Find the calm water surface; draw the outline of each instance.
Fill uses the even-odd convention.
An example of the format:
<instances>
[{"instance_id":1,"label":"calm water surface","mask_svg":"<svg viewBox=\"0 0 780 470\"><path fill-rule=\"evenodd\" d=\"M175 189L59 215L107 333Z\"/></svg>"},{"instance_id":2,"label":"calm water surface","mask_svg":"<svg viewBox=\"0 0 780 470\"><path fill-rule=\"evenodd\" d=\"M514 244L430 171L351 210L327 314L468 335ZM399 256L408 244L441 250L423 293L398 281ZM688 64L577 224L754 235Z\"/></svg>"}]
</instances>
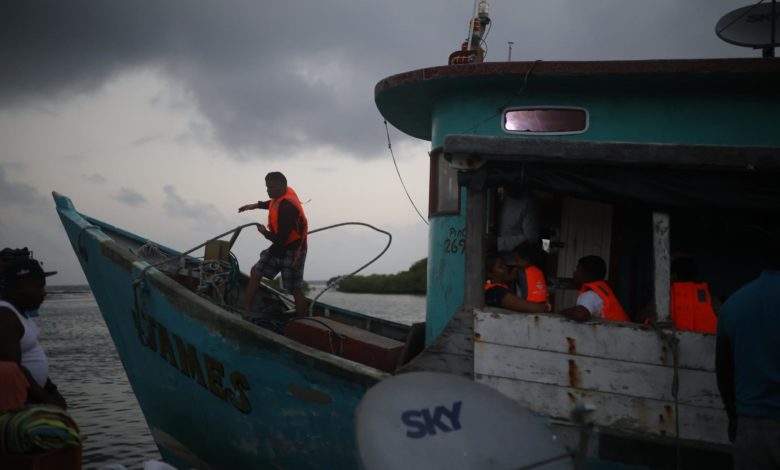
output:
<instances>
[{"instance_id":1,"label":"calm water surface","mask_svg":"<svg viewBox=\"0 0 780 470\"><path fill-rule=\"evenodd\" d=\"M69 404L70 410L85 437L83 460L85 469L100 469L111 463L121 464L130 469L142 469L144 461L160 457L93 296L87 287L51 288L37 321L41 331L41 340L50 361L50 375ZM401 295L349 294L329 290L319 300L326 303L397 322L409 324L424 320L425 298L421 296ZM323 287L313 286L310 297L317 295Z\"/></svg>"}]
</instances>

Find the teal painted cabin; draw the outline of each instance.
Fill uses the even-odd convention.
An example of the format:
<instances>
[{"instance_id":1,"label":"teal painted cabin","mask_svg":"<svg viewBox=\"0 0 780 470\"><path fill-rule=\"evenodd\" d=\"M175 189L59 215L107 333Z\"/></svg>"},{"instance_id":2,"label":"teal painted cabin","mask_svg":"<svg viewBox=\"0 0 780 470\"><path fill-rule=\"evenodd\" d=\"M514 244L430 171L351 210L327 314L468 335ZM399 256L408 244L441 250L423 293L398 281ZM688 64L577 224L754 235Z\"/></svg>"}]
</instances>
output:
<instances>
[{"instance_id":1,"label":"teal painted cabin","mask_svg":"<svg viewBox=\"0 0 780 470\"><path fill-rule=\"evenodd\" d=\"M715 303L757 276L765 250L780 236L780 133L775 126L780 112L780 63L770 59L723 59L596 62L518 62L439 66L395 75L378 82L374 97L381 114L404 134L431 141L426 351L406 368L458 372L497 389L547 420L571 446L577 441L570 413L576 405L593 405L592 419L601 432L587 453L594 468L609 462L647 468L673 468L681 458L684 467L730 468L725 416L715 380L713 334L672 329L670 306L670 258L681 252L696 259L700 280L708 284ZM537 240L546 250L542 260L554 312L547 314L523 314L484 306L485 253L510 249L524 215L508 209L525 197L537 206ZM572 321L554 313L575 303L578 291L571 278L579 257L597 254L607 262L608 280L632 322ZM657 330L641 322L650 317Z\"/></svg>"}]
</instances>

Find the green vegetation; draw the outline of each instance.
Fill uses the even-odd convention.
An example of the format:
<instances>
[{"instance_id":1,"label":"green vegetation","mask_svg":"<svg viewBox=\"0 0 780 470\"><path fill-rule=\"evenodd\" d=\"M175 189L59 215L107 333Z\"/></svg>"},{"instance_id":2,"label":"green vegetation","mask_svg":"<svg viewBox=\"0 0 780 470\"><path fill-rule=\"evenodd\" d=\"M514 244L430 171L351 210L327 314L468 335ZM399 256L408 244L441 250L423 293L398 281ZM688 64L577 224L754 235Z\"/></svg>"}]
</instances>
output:
<instances>
[{"instance_id":1,"label":"green vegetation","mask_svg":"<svg viewBox=\"0 0 780 470\"><path fill-rule=\"evenodd\" d=\"M423 259L414 263L408 270L394 274L376 274L365 276L352 276L341 281L338 287L338 291L356 293L399 294L426 294L427 266L427 259Z\"/></svg>"}]
</instances>

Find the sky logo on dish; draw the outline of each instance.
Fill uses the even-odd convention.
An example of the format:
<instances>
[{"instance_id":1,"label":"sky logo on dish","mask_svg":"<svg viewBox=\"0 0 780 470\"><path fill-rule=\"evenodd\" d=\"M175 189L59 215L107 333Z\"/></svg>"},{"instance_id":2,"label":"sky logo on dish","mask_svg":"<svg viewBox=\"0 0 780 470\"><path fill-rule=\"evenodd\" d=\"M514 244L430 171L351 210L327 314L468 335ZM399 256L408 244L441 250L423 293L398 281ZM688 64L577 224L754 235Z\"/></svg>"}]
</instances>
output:
<instances>
[{"instance_id":1,"label":"sky logo on dish","mask_svg":"<svg viewBox=\"0 0 780 470\"><path fill-rule=\"evenodd\" d=\"M446 433L462 429L459 421L462 401L454 402L451 409L441 405L431 409L427 408L419 410L409 410L402 413L401 419L408 429L406 433L407 437L415 439L423 438L428 435L435 435L438 430Z\"/></svg>"}]
</instances>

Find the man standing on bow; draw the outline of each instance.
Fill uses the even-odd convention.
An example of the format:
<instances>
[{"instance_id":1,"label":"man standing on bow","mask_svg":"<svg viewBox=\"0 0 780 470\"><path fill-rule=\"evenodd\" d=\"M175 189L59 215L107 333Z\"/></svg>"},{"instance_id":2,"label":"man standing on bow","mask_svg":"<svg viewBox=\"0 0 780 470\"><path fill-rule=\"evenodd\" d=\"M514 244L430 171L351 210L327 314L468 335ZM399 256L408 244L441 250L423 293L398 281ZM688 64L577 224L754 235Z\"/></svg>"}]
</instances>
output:
<instances>
[{"instance_id":1,"label":"man standing on bow","mask_svg":"<svg viewBox=\"0 0 780 470\"><path fill-rule=\"evenodd\" d=\"M49 404L67 408L66 402L49 377L49 361L39 341L39 329L31 317L33 312L37 311L46 296L45 278L57 272L44 272L39 262L29 257L12 259L2 262L2 269L0 273L0 360L16 363L27 380L27 402Z\"/></svg>"},{"instance_id":2,"label":"man standing on bow","mask_svg":"<svg viewBox=\"0 0 780 470\"><path fill-rule=\"evenodd\" d=\"M247 210L268 209L268 226L259 224L258 229L273 244L261 252L259 261L252 267L245 297L244 316L250 316L252 304L262 276L272 279L281 272L283 287L292 293L295 300L296 316L306 316L306 300L303 290L303 275L306 257L308 225L300 200L294 190L287 186L286 176L279 172L269 172L265 178L267 194L272 199L242 206L238 209L239 213Z\"/></svg>"}]
</instances>

